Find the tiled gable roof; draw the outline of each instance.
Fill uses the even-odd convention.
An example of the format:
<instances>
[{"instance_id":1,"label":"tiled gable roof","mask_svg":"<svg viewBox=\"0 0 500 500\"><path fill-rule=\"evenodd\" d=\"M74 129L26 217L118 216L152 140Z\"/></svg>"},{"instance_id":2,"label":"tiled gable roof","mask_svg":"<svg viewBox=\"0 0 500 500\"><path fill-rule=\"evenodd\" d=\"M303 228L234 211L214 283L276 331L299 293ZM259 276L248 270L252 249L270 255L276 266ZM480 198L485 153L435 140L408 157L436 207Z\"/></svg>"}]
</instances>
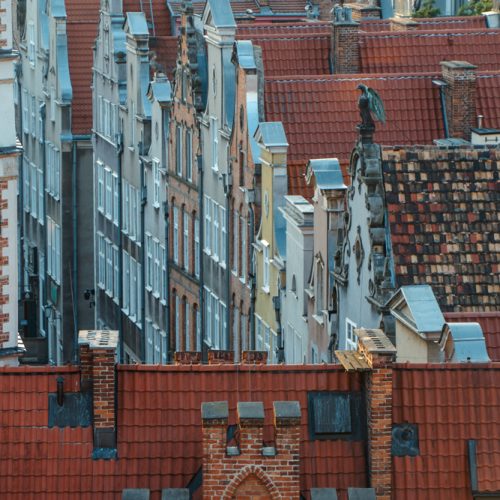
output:
<instances>
[{"instance_id":1,"label":"tiled gable roof","mask_svg":"<svg viewBox=\"0 0 500 500\"><path fill-rule=\"evenodd\" d=\"M343 493L348 486L366 486L365 441L325 440L311 441L308 430L307 391L361 391L362 379L359 374L348 374L339 366L242 366L238 365L181 367L177 366L129 366L118 366L118 415L118 460L92 460L92 428L48 428L47 393L56 391L56 379L61 374L64 378L65 393L79 391L79 370L73 367L0 368L0 492L10 500L30 499L43 490L46 500L66 498L92 499L99 498L119 498L123 488L146 487L152 490L151 500L160 500L160 489L186 487L202 465L201 422L200 406L202 402L229 400L230 424L234 424L236 402L241 401L263 401L267 417L264 435L266 440L272 440L271 412L273 401L298 400L302 408L301 491L334 485Z\"/></svg>"},{"instance_id":2,"label":"tiled gable roof","mask_svg":"<svg viewBox=\"0 0 500 500\"><path fill-rule=\"evenodd\" d=\"M312 33L321 34L331 34L332 30L332 26L331 22L292 22L290 23L265 23L239 24L237 30L237 37L241 39L247 39L257 35L263 35L282 34L291 35Z\"/></svg>"},{"instance_id":3,"label":"tiled gable roof","mask_svg":"<svg viewBox=\"0 0 500 500\"><path fill-rule=\"evenodd\" d=\"M377 124L376 141L382 144L427 144L444 135L440 107L439 92L432 84L432 79L437 75L423 74L421 75L341 75L318 77L266 79L265 88L265 116L267 121L282 121L290 144L288 158L292 161L307 161L313 158L337 157L345 167L348 160L357 136L356 127L360 120L357 110L357 103L360 92L356 88L358 84L363 83L377 90L384 102L388 121L385 125Z\"/></svg>"},{"instance_id":4,"label":"tiled gable roof","mask_svg":"<svg viewBox=\"0 0 500 500\"><path fill-rule=\"evenodd\" d=\"M163 72L168 76L170 80L173 80L173 73L176 66L178 51L178 37L174 36L163 36L150 40L150 49L153 54L154 52L154 58L152 58L152 70L159 70Z\"/></svg>"},{"instance_id":5,"label":"tiled gable roof","mask_svg":"<svg viewBox=\"0 0 500 500\"><path fill-rule=\"evenodd\" d=\"M138 0L123 0L123 13L143 11L150 26L150 36L167 36L171 35L170 16L165 0L150 0L146 1ZM154 23L154 31L152 27Z\"/></svg>"},{"instance_id":6,"label":"tiled gable roof","mask_svg":"<svg viewBox=\"0 0 500 500\"><path fill-rule=\"evenodd\" d=\"M446 313L445 316L446 321L451 322L476 322L480 324L485 338L488 354L492 362L500 362L500 311L491 312L484 312L480 311L476 312L464 312Z\"/></svg>"},{"instance_id":7,"label":"tiled gable roof","mask_svg":"<svg viewBox=\"0 0 500 500\"><path fill-rule=\"evenodd\" d=\"M500 72L485 72L477 76L477 112L483 116L483 126L490 128L500 128Z\"/></svg>"},{"instance_id":8,"label":"tiled gable roof","mask_svg":"<svg viewBox=\"0 0 500 500\"><path fill-rule=\"evenodd\" d=\"M306 181L306 168L307 164L305 162L298 160L300 161L287 161L287 172L288 194L293 195L300 195L309 200L311 200L314 194L314 185L309 185Z\"/></svg>"},{"instance_id":9,"label":"tiled gable roof","mask_svg":"<svg viewBox=\"0 0 500 500\"><path fill-rule=\"evenodd\" d=\"M393 457L393 497L399 500L441 499L468 500L472 497L468 461L467 440L476 440L477 448L478 490L484 493L500 491L500 397L500 365L408 365L396 367L394 371L393 423L409 423L418 425L419 455L414 457Z\"/></svg>"},{"instance_id":10,"label":"tiled gable roof","mask_svg":"<svg viewBox=\"0 0 500 500\"><path fill-rule=\"evenodd\" d=\"M500 68L500 30L488 29L484 28L480 30L463 30L429 31L414 30L403 32L394 32L366 33L361 36L360 49L361 72L368 73L388 73L440 71L440 62L446 60L461 60L477 65L479 70L494 70Z\"/></svg>"},{"instance_id":11,"label":"tiled gable roof","mask_svg":"<svg viewBox=\"0 0 500 500\"><path fill-rule=\"evenodd\" d=\"M449 149L429 148L387 149L383 151L383 165L385 192L388 213L397 286L427 283L431 286L443 311L478 310L490 311L500 309L500 285L498 279L500 272L500 222L498 217L499 193L500 149L495 150L464 148Z\"/></svg>"},{"instance_id":12,"label":"tiled gable roof","mask_svg":"<svg viewBox=\"0 0 500 500\"><path fill-rule=\"evenodd\" d=\"M262 52L264 69L264 74L270 77L286 75L321 75L330 73L329 53L330 49L330 36L326 34L314 33L306 33L308 34L280 35L265 35L246 37L244 38L252 40L253 44L262 48Z\"/></svg>"},{"instance_id":13,"label":"tiled gable roof","mask_svg":"<svg viewBox=\"0 0 500 500\"><path fill-rule=\"evenodd\" d=\"M411 19L417 23L417 29L424 30L441 30L446 31L452 29L472 29L485 28L486 24L485 17L481 15L479 16L467 16L445 17ZM390 29L390 20L386 19L382 19L378 20L361 20L361 29L364 31L386 31Z\"/></svg>"},{"instance_id":14,"label":"tiled gable roof","mask_svg":"<svg viewBox=\"0 0 500 500\"><path fill-rule=\"evenodd\" d=\"M99 0L91 0L83 3L75 0L66 1L67 26L68 60L73 94L72 105L71 129L73 134L90 134L92 127L92 93L91 89L93 60L93 49L98 29L99 7Z\"/></svg>"}]
</instances>

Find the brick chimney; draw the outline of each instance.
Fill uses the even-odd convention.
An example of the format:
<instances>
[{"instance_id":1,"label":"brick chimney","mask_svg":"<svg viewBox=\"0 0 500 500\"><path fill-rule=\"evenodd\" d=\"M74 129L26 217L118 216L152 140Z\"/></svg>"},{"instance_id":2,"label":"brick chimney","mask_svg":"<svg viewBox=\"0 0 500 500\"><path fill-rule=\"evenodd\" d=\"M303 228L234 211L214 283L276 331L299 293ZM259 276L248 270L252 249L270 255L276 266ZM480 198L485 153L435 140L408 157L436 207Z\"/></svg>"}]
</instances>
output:
<instances>
[{"instance_id":1,"label":"brick chimney","mask_svg":"<svg viewBox=\"0 0 500 500\"><path fill-rule=\"evenodd\" d=\"M358 338L358 350L369 364L371 371L366 372L365 384L367 403L368 431L368 461L370 486L375 489L377 500L390 500L392 493L392 468L391 446L392 424L392 379L393 375L392 366L396 353L396 349L381 329L358 329L354 331Z\"/></svg>"},{"instance_id":2,"label":"brick chimney","mask_svg":"<svg viewBox=\"0 0 500 500\"><path fill-rule=\"evenodd\" d=\"M476 66L464 61L441 61L443 79L447 85L445 89L446 103L446 113L448 121L449 133L450 137L459 138L470 140L470 136L471 128L475 126L476 118Z\"/></svg>"},{"instance_id":3,"label":"brick chimney","mask_svg":"<svg viewBox=\"0 0 500 500\"><path fill-rule=\"evenodd\" d=\"M84 330L79 332L80 361L81 365L81 384L82 390L89 390L92 394L93 426L94 430L94 447L93 458L116 458L116 402L115 398L116 382L115 360L118 340L118 332L106 330Z\"/></svg>"},{"instance_id":4,"label":"brick chimney","mask_svg":"<svg viewBox=\"0 0 500 500\"><path fill-rule=\"evenodd\" d=\"M237 406L237 420L239 431L239 446L227 446L228 404L224 402L202 403L203 439L203 499L217 499L228 500L235 497L262 498L271 498L278 494L285 498L298 500L300 496L300 432L301 412L299 402L274 402L275 446L263 446L264 408L262 402L240 402Z\"/></svg>"},{"instance_id":5,"label":"brick chimney","mask_svg":"<svg viewBox=\"0 0 500 500\"><path fill-rule=\"evenodd\" d=\"M332 30L332 46L331 51L333 74L359 73L360 65L360 53L359 40L360 36L359 27L359 23L353 21L351 15L351 9L344 7L337 6L334 10L334 14Z\"/></svg>"}]
</instances>

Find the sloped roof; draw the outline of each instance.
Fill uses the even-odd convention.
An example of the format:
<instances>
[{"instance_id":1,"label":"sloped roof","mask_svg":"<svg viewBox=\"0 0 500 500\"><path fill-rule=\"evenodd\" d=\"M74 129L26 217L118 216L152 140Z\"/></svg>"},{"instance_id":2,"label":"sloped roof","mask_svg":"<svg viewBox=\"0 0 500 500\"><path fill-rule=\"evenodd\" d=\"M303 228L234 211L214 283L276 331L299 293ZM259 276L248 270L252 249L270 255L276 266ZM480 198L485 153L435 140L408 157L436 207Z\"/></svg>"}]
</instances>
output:
<instances>
[{"instance_id":1,"label":"sloped roof","mask_svg":"<svg viewBox=\"0 0 500 500\"><path fill-rule=\"evenodd\" d=\"M477 65L479 71L488 70L497 70L500 66L500 30L484 28L480 30L460 30L432 31L414 30L402 32L389 31L376 33L366 33L361 36L360 43L360 72L367 73L392 73L441 71L440 62L446 60L462 60Z\"/></svg>"},{"instance_id":2,"label":"sloped roof","mask_svg":"<svg viewBox=\"0 0 500 500\"><path fill-rule=\"evenodd\" d=\"M151 39L149 44L150 50L155 55L152 58L152 70L158 68L167 75L173 81L173 74L176 66L178 51L178 37L174 36L160 36L153 39Z\"/></svg>"},{"instance_id":3,"label":"sloped roof","mask_svg":"<svg viewBox=\"0 0 500 500\"><path fill-rule=\"evenodd\" d=\"M446 313L445 316L446 320L450 322L478 322L481 326L485 337L487 348L487 350L491 360L495 362L500 362L500 311L488 312L480 312L464 312Z\"/></svg>"},{"instance_id":4,"label":"sloped roof","mask_svg":"<svg viewBox=\"0 0 500 500\"><path fill-rule=\"evenodd\" d=\"M471 498L471 491L467 447L467 440L476 440L477 448L478 488L480 492L496 492L500 491L500 397L500 365L463 365L413 365L396 366L393 377L393 422L417 424L420 454L414 457L393 457L393 496L399 500L416 500L420 498L466 500Z\"/></svg>"},{"instance_id":5,"label":"sloped roof","mask_svg":"<svg viewBox=\"0 0 500 500\"><path fill-rule=\"evenodd\" d=\"M99 0L92 0L83 2L73 1L66 1L67 22L66 26L68 49L68 58L72 90L72 118L71 129L73 134L90 134L92 127L92 94L91 87L92 83L93 49L98 32L99 6Z\"/></svg>"},{"instance_id":6,"label":"sloped roof","mask_svg":"<svg viewBox=\"0 0 500 500\"><path fill-rule=\"evenodd\" d=\"M489 128L500 128L500 72L485 72L477 76L477 113L483 115L483 126Z\"/></svg>"},{"instance_id":7,"label":"sloped roof","mask_svg":"<svg viewBox=\"0 0 500 500\"><path fill-rule=\"evenodd\" d=\"M143 11L150 26L150 36L167 36L171 35L170 22L170 14L165 0L150 0L146 1L138 0L123 0L123 13Z\"/></svg>"},{"instance_id":8,"label":"sloped roof","mask_svg":"<svg viewBox=\"0 0 500 500\"><path fill-rule=\"evenodd\" d=\"M79 391L79 370L73 367L0 368L0 468L0 492L10 500L30 498L43 491L46 499L77 498L84 500L99 498L118 498L124 488L148 487L152 490L151 500L160 500L160 488L186 487L201 467L202 459L200 406L202 402L229 400L230 418L235 419L236 402L241 401L264 401L267 423L271 422L272 401L299 400L302 409L301 490L334 485L343 492L349 486L366 486L365 441L323 440L311 441L308 430L307 391L360 391L362 386L362 376L349 374L337 366L192 366L118 366L118 460L92 460L92 428L48 428L47 398L49 392L55 393L57 376L63 375L65 392ZM272 441L272 429L269 425L265 430L265 440Z\"/></svg>"},{"instance_id":9,"label":"sloped roof","mask_svg":"<svg viewBox=\"0 0 500 500\"><path fill-rule=\"evenodd\" d=\"M301 160L297 161L288 160L287 163L287 171L288 193L291 195L300 195L309 200L311 200L314 194L314 185L308 185L306 179L306 171L307 163Z\"/></svg>"},{"instance_id":10,"label":"sloped roof","mask_svg":"<svg viewBox=\"0 0 500 500\"><path fill-rule=\"evenodd\" d=\"M269 77L285 75L321 75L330 73L329 55L331 40L330 34L312 33L303 34L279 35L248 35L243 38L252 40L253 44L262 47L264 74Z\"/></svg>"},{"instance_id":11,"label":"sloped roof","mask_svg":"<svg viewBox=\"0 0 500 500\"><path fill-rule=\"evenodd\" d=\"M383 165L385 192L388 213L397 286L427 283L431 285L442 311L488 311L500 309L500 285L498 281L500 253L496 240L500 230L498 215L499 198L498 189L500 165L500 149L449 148L423 147L406 149L390 148L383 150Z\"/></svg>"},{"instance_id":12,"label":"sloped roof","mask_svg":"<svg viewBox=\"0 0 500 500\"><path fill-rule=\"evenodd\" d=\"M485 17L481 15L479 16L467 16L445 17L411 19L417 23L417 29L424 30L443 30L447 31L451 29L470 29L485 28L486 24ZM363 31L386 31L390 29L391 20L385 19L378 20L362 20L360 24Z\"/></svg>"},{"instance_id":13,"label":"sloped roof","mask_svg":"<svg viewBox=\"0 0 500 500\"><path fill-rule=\"evenodd\" d=\"M397 74L389 76L373 75L342 75L314 77L267 78L265 84L265 117L267 121L282 121L290 144L288 152L289 161L303 160L305 165L309 159L337 157L345 168L357 136L356 126L360 120L357 110L359 91L355 89L359 83L363 83L377 90L385 105L387 120L385 125L377 124L375 140L382 144L427 144L444 135L438 89L432 85L433 74L409 75Z\"/></svg>"},{"instance_id":14,"label":"sloped roof","mask_svg":"<svg viewBox=\"0 0 500 500\"><path fill-rule=\"evenodd\" d=\"M320 21L303 22L274 23L265 23L239 24L237 30L237 38L246 38L258 35L268 35L285 34L289 35L313 33L322 34L331 34L332 30L332 26L331 22Z\"/></svg>"}]
</instances>

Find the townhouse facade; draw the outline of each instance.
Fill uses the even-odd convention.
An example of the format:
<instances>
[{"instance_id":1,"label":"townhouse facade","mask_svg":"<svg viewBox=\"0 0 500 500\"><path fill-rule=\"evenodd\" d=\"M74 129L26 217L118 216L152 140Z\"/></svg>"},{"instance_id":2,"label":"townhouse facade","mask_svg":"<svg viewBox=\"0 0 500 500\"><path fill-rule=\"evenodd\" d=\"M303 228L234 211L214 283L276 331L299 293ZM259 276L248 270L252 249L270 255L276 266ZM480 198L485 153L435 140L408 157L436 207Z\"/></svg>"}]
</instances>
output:
<instances>
[{"instance_id":1,"label":"townhouse facade","mask_svg":"<svg viewBox=\"0 0 500 500\"><path fill-rule=\"evenodd\" d=\"M42 354L37 360L57 364L75 361L77 356L77 333L79 328L93 326L83 294L85 290L93 288L92 203L92 156L90 104L89 96L92 41L95 37L95 22L97 18L98 2L90 2L80 9L75 3L59 1L50 3L36 2L26 12L19 46L21 58L17 70L15 101L18 109L18 134L23 144L20 195L21 213L20 260L21 323L25 337L45 339L47 355Z\"/></svg>"},{"instance_id":2,"label":"townhouse facade","mask_svg":"<svg viewBox=\"0 0 500 500\"><path fill-rule=\"evenodd\" d=\"M11 365L17 365L19 356L22 351L22 345L19 341L18 326L18 221L17 198L19 175L19 157L22 152L16 136L14 97L14 65L18 56L13 47L13 34L12 1L2 2L2 12L0 16L0 23L4 28L0 37L0 46L2 50L2 56L0 60L0 98L4 115L0 136L0 366Z\"/></svg>"}]
</instances>

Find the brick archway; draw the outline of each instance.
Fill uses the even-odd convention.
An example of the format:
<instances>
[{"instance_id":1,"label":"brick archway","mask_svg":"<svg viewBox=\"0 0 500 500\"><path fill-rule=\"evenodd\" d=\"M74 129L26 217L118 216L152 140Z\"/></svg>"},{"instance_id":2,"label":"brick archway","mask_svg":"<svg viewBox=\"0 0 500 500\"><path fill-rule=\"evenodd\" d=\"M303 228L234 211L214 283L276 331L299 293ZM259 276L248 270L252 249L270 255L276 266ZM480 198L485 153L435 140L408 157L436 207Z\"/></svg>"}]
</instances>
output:
<instances>
[{"instance_id":1,"label":"brick archway","mask_svg":"<svg viewBox=\"0 0 500 500\"><path fill-rule=\"evenodd\" d=\"M241 469L239 473L235 475L225 490L221 500L232 500L238 489L246 479L253 475L257 477L266 489L271 500L282 500L282 496L273 482L265 472L261 468L254 465L250 465Z\"/></svg>"}]
</instances>

